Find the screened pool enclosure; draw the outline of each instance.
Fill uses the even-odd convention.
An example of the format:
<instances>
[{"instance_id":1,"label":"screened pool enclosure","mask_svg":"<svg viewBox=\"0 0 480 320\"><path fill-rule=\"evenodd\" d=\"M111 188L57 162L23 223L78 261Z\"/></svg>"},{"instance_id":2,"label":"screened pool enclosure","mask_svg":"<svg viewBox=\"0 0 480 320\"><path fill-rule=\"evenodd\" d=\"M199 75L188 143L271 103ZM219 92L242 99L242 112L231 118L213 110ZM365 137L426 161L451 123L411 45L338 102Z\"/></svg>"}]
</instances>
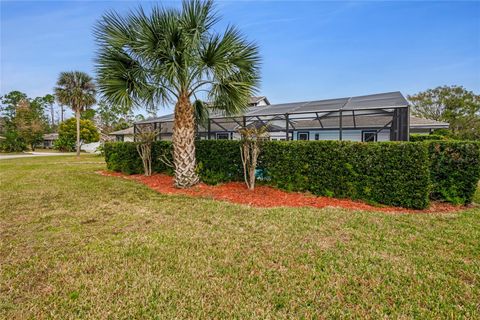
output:
<instances>
[{"instance_id":1,"label":"screened pool enclosure","mask_svg":"<svg viewBox=\"0 0 480 320\"><path fill-rule=\"evenodd\" d=\"M241 127L262 126L268 126L268 138L272 140L330 140L369 141L405 141L409 139L410 118L408 102L400 92L392 92L369 95L334 99L278 104L269 104L267 98L263 104L251 104L243 114L232 116L226 116L220 111L211 110L208 120L201 124L197 124L197 139L240 139L238 131ZM158 132L157 140L172 140L173 114L134 123L134 131L154 130Z\"/></svg>"}]
</instances>

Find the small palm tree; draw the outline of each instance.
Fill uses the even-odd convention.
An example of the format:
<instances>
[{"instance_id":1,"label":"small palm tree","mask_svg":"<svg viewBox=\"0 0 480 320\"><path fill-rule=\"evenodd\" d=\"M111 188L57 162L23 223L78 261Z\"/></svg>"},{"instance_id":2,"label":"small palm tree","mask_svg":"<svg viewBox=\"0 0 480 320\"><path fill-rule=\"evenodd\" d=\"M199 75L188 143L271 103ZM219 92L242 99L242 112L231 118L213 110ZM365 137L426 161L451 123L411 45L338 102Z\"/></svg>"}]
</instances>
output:
<instances>
[{"instance_id":1,"label":"small palm tree","mask_svg":"<svg viewBox=\"0 0 480 320\"><path fill-rule=\"evenodd\" d=\"M175 186L182 188L189 187L197 183L195 152L195 118L205 113L206 107L221 110L227 115L237 114L246 108L249 97L255 92L259 82L259 67L260 61L257 45L247 41L234 27L228 27L221 35L212 29L219 19L215 12L212 1L193 1L184 1L181 10L154 7L149 15L140 9L125 16L121 16L113 12L106 14L96 26L95 35L99 48L97 62L98 86L102 95L113 104L140 107L174 104L173 153L175 176ZM208 105L201 101L210 101Z\"/></svg>"},{"instance_id":2,"label":"small palm tree","mask_svg":"<svg viewBox=\"0 0 480 320\"><path fill-rule=\"evenodd\" d=\"M84 111L96 103L95 97L96 93L95 86L92 77L83 72L75 71L70 72L64 72L60 73L57 83L57 87L55 87L55 95L59 104L68 106L75 112L77 133L76 152L78 158L80 155L80 116L82 111Z\"/></svg>"}]
</instances>

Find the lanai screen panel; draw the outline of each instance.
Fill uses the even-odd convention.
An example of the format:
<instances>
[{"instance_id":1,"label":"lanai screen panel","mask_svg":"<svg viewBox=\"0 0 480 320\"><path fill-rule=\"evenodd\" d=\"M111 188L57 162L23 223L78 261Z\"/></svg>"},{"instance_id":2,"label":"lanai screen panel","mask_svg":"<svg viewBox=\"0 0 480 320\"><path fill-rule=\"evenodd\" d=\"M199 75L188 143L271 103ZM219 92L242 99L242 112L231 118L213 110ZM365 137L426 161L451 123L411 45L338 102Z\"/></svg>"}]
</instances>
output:
<instances>
[{"instance_id":1,"label":"lanai screen panel","mask_svg":"<svg viewBox=\"0 0 480 320\"><path fill-rule=\"evenodd\" d=\"M203 136L211 136L220 132L237 132L243 125L252 126L250 125L268 124L272 132L284 131L287 137L289 133L299 129L312 129L316 130L329 129L353 129L376 128L380 130L392 130L391 140L408 140L408 103L400 92L387 93L347 98L289 103L263 106L249 107L244 114L233 117L228 117L220 110L211 110L208 124L197 126L198 133ZM156 122L162 134L171 134L173 127L173 114L137 123L139 124Z\"/></svg>"},{"instance_id":2,"label":"lanai screen panel","mask_svg":"<svg viewBox=\"0 0 480 320\"><path fill-rule=\"evenodd\" d=\"M386 108L391 107L407 107L408 103L400 92L393 92L389 93L386 93L355 97L350 98L343 108L343 110L376 109Z\"/></svg>"}]
</instances>

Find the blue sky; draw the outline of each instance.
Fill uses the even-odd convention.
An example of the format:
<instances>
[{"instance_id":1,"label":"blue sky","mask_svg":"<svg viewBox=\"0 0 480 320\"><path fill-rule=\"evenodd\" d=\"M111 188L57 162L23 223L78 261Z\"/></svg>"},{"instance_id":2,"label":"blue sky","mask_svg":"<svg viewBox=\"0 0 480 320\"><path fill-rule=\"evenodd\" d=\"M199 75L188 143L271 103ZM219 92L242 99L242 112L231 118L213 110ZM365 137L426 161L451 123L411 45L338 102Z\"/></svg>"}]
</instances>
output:
<instances>
[{"instance_id":1,"label":"blue sky","mask_svg":"<svg viewBox=\"0 0 480 320\"><path fill-rule=\"evenodd\" d=\"M480 93L480 2L395 2L391 1L331 2L311 1L307 2L265 1L219 1L216 7L224 19L218 26L219 30L228 23L237 25L248 38L258 43L263 57L261 94L268 96L272 103L321 99L399 90L406 95L440 85L460 85ZM82 70L94 75L95 46L92 34L93 25L105 11L111 9L124 12L142 5L147 9L157 2L121 1L49 1L1 1L0 95L13 90L20 90L33 97L52 92L59 71ZM165 6L179 6L178 2L164 2ZM164 114L169 110L160 110L157 114Z\"/></svg>"}]
</instances>

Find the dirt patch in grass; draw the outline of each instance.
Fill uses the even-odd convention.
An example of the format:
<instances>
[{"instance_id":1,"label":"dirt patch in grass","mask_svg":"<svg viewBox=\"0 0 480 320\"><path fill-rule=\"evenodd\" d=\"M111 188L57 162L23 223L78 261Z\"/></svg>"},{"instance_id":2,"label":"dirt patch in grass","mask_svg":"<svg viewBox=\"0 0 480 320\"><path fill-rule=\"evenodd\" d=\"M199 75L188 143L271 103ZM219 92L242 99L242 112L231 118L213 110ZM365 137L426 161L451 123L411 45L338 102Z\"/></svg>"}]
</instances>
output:
<instances>
[{"instance_id":1,"label":"dirt patch in grass","mask_svg":"<svg viewBox=\"0 0 480 320\"><path fill-rule=\"evenodd\" d=\"M398 207L386 206L375 206L359 201L326 197L320 197L303 193L283 191L272 187L260 185L256 187L254 191L249 190L244 183L238 182L231 182L213 186L201 183L192 188L186 189L178 189L173 186L173 177L163 174L155 174L149 177L142 175L127 175L120 173L101 170L97 173L106 176L120 177L141 182L157 192L164 194L175 194L206 198L263 208L276 207L307 207L324 208L329 207L359 210L390 212L424 213L433 212L454 212L467 208L463 206L455 206L451 204L439 202L433 202L429 208L425 210L415 210Z\"/></svg>"}]
</instances>

